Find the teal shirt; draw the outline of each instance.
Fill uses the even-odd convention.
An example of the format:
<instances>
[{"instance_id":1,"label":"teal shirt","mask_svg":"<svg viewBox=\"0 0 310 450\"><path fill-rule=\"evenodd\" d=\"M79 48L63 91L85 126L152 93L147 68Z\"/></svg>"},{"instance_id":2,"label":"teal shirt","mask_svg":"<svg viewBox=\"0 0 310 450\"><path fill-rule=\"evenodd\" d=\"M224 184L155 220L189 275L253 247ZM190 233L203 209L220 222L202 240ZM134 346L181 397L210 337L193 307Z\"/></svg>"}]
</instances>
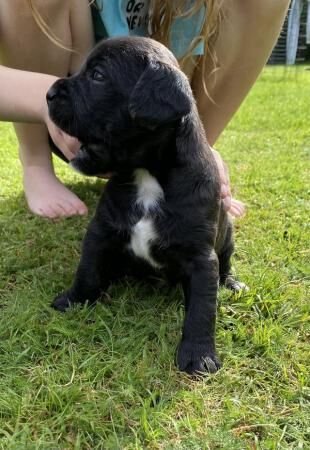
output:
<instances>
[{"instance_id":1,"label":"teal shirt","mask_svg":"<svg viewBox=\"0 0 310 450\"><path fill-rule=\"evenodd\" d=\"M95 19L95 28L97 40L108 37L137 35L140 36L148 36L147 28L148 18L149 0L140 1L138 0L97 0L97 5L99 9L99 13ZM188 50L194 38L200 34L203 22L205 11L204 7L199 11L190 17L181 17L176 19L172 25L170 37L170 48L177 58L181 58ZM203 54L203 45L199 43L192 53L198 55ZM194 0L189 0L189 7L192 2Z\"/></svg>"}]
</instances>

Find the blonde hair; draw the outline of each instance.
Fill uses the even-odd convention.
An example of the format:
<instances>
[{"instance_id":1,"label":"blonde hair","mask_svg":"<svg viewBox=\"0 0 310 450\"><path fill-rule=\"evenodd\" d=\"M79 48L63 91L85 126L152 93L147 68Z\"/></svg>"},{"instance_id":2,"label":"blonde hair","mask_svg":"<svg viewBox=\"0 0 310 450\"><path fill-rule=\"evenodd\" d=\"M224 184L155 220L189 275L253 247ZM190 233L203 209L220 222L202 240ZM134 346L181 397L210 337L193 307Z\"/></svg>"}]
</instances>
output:
<instances>
[{"instance_id":1,"label":"blonde hair","mask_svg":"<svg viewBox=\"0 0 310 450\"><path fill-rule=\"evenodd\" d=\"M172 1L166 0L151 0L150 9L152 13L150 17L150 29L152 30L151 37L162 43L170 48L170 32L173 21L177 18L183 17L186 18L193 16L203 9L205 11L201 27L200 34L194 38L186 52L179 60L181 66L187 60L192 58L193 52L197 45L202 44L204 48L203 62L207 57L211 57L215 67L216 65L216 56L213 50L213 45L217 35L221 18L221 0L197 0L193 1L185 0L176 0ZM193 6L189 7L190 3Z\"/></svg>"},{"instance_id":2,"label":"blonde hair","mask_svg":"<svg viewBox=\"0 0 310 450\"><path fill-rule=\"evenodd\" d=\"M218 32L221 15L221 8L222 0L173 0L150 0L150 5L149 28L151 31L151 37L162 43L168 47L170 46L169 38L172 24L175 19L181 17L189 17L199 12L203 7L205 11L200 34L193 39L187 52L179 61L182 66L188 59L192 58L192 53L196 46L202 43L204 47L203 64L205 64L206 58L211 58L213 62L214 68L216 68L216 55L212 47ZM38 11L35 5L35 0L27 0L33 16L37 24L43 33L56 45L68 51L74 51L74 49L65 45L60 38L56 36L51 27L47 24ZM89 4L95 4L95 0L90 0ZM190 3L193 6L189 7Z\"/></svg>"},{"instance_id":3,"label":"blonde hair","mask_svg":"<svg viewBox=\"0 0 310 450\"><path fill-rule=\"evenodd\" d=\"M53 31L45 21L37 9L34 0L27 0L30 9L33 17L35 21L40 29L54 44L63 49L69 51L74 51L74 49L65 45L62 41Z\"/></svg>"}]
</instances>

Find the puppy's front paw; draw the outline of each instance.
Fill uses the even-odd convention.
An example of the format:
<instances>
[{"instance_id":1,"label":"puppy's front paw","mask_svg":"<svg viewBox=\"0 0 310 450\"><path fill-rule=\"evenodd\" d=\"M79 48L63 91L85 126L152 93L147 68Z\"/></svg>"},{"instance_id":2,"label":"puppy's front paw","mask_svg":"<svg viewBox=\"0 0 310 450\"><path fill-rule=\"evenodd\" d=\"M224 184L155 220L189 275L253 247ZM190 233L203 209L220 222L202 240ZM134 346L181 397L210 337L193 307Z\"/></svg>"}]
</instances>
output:
<instances>
[{"instance_id":1,"label":"puppy's front paw","mask_svg":"<svg viewBox=\"0 0 310 450\"><path fill-rule=\"evenodd\" d=\"M63 312L65 312L72 304L69 299L68 291L65 291L57 296L54 300L51 306L57 310Z\"/></svg>"},{"instance_id":2,"label":"puppy's front paw","mask_svg":"<svg viewBox=\"0 0 310 450\"><path fill-rule=\"evenodd\" d=\"M210 346L206 344L196 344L193 342L184 340L180 344L177 353L177 363L180 370L186 372L191 375L196 373L207 372L214 373L220 369L221 363L214 351L210 350Z\"/></svg>"}]
</instances>

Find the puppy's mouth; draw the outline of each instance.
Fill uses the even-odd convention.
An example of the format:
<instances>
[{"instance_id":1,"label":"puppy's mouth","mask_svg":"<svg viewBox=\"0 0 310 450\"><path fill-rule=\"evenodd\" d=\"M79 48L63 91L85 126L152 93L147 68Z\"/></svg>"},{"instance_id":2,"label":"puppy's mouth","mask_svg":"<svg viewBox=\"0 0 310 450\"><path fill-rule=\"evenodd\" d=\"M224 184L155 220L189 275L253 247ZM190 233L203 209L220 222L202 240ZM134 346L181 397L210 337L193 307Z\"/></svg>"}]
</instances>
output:
<instances>
[{"instance_id":1,"label":"puppy's mouth","mask_svg":"<svg viewBox=\"0 0 310 450\"><path fill-rule=\"evenodd\" d=\"M80 145L79 149L73 158L69 162L69 166L74 169L78 173L83 175L90 176L102 177L106 178L106 174L111 175L111 168L106 166L111 165L106 161L102 161L100 157L96 154L97 152L91 147L95 147L99 144L90 144L86 143L82 136L74 130L74 121L66 121L58 120L58 118L53 116L49 110L50 118L55 125L65 133L69 136L79 141Z\"/></svg>"},{"instance_id":2,"label":"puppy's mouth","mask_svg":"<svg viewBox=\"0 0 310 450\"><path fill-rule=\"evenodd\" d=\"M106 177L106 175L111 173L110 163L109 165L108 160L104 162L101 157L99 157L93 149L89 148L86 144L82 144L78 152L75 157L71 160L69 164L74 170L83 175L90 176L102 177Z\"/></svg>"},{"instance_id":3,"label":"puppy's mouth","mask_svg":"<svg viewBox=\"0 0 310 450\"><path fill-rule=\"evenodd\" d=\"M81 144L81 146L85 145L82 141L80 136L77 135L79 134L77 131L75 126L74 125L74 120L65 120L55 117L49 110L49 117L56 127L57 126L62 132L66 133L69 136L73 138L78 140Z\"/></svg>"},{"instance_id":4,"label":"puppy's mouth","mask_svg":"<svg viewBox=\"0 0 310 450\"><path fill-rule=\"evenodd\" d=\"M69 136L76 139L83 144L85 140L85 135L83 140L83 138L80 134L78 128L77 118L73 114L71 110L64 107L63 108L60 102L60 106L56 100L52 102L47 102L48 108L48 114L50 119L53 123L58 128ZM61 116L59 113L61 110Z\"/></svg>"},{"instance_id":5,"label":"puppy's mouth","mask_svg":"<svg viewBox=\"0 0 310 450\"><path fill-rule=\"evenodd\" d=\"M83 175L92 176L97 176L98 174L95 168L87 151L87 147L86 144L81 143L80 149L79 150L75 157L69 162L69 166L75 170L77 172ZM76 136L71 135L71 137L75 137L76 139Z\"/></svg>"}]
</instances>

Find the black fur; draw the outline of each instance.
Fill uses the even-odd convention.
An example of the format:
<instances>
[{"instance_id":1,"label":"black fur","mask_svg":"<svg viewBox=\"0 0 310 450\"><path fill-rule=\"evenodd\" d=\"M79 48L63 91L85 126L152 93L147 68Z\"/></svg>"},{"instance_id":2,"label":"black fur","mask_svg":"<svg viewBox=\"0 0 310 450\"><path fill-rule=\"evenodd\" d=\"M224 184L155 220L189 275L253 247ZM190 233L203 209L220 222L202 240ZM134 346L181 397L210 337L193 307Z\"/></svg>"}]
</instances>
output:
<instances>
[{"instance_id":1,"label":"black fur","mask_svg":"<svg viewBox=\"0 0 310 450\"><path fill-rule=\"evenodd\" d=\"M77 137L83 144L72 165L87 176L111 172L115 173L108 183L84 238L82 255L73 286L54 300L53 306L62 312L73 303L95 302L113 281L128 273L151 273L157 271L128 250L132 227L141 219L143 212L136 202L136 187L133 181L133 171L138 168L145 168L156 178L165 193L159 208L150 213L159 239L152 243L152 256L161 267L158 271L173 283L182 282L185 299L185 318L182 339L176 356L179 368L189 373L208 371L215 372L220 366L215 347L216 300L219 280L223 285L229 279L229 287L238 289L238 284L230 276L230 257L233 251L232 226L220 203L220 183L216 163L206 141L204 132L187 78L180 70L174 57L165 47L148 38L119 38L105 40L94 49L79 73L69 78L58 80L47 94L50 115L53 121L66 132Z\"/></svg>"}]
</instances>

